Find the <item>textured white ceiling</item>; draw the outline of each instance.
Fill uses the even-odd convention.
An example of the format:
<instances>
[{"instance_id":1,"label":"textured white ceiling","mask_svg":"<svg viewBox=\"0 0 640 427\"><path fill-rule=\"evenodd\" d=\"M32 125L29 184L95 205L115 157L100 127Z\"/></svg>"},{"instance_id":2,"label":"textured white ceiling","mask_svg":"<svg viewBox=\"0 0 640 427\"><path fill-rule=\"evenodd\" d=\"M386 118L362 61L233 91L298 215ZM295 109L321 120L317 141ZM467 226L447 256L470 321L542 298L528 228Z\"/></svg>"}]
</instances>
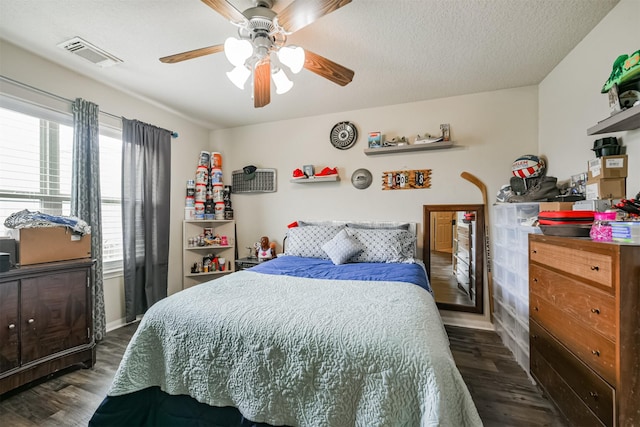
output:
<instances>
[{"instance_id":1,"label":"textured white ceiling","mask_svg":"<svg viewBox=\"0 0 640 427\"><path fill-rule=\"evenodd\" d=\"M224 73L232 68L221 53L173 64L159 63L159 57L220 43L227 37L237 35L234 27L200 0L0 0L0 38L102 82L151 99L213 128L225 128L264 122L537 84L551 71L620 0L356 0L289 36L288 43L305 47L355 71L354 81L344 88L305 70L294 77L295 87L286 94L277 96L273 90L271 104L254 110L250 90L240 91L228 81ZM100 68L55 46L77 35L125 61L109 68ZM250 0L229 0L240 11L252 6ZM273 5L276 13L292 0L280 0Z\"/></svg>"}]
</instances>

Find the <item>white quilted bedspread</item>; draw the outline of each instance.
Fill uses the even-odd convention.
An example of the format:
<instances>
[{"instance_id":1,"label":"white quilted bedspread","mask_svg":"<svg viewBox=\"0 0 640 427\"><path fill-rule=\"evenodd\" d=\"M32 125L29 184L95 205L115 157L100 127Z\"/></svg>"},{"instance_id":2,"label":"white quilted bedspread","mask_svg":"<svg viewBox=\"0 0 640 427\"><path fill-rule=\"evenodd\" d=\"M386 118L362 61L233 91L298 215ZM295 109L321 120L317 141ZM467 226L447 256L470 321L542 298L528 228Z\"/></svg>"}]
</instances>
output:
<instances>
[{"instance_id":1,"label":"white quilted bedspread","mask_svg":"<svg viewBox=\"0 0 640 427\"><path fill-rule=\"evenodd\" d=\"M247 271L241 271L178 293L155 304L145 315L124 356L108 395L121 395L155 385L171 395L186 394L201 402L216 406L235 406L249 419L274 425L305 426L369 426L478 426L482 423L450 352L448 341L432 295L417 286L399 282L333 281L269 275Z\"/></svg>"}]
</instances>

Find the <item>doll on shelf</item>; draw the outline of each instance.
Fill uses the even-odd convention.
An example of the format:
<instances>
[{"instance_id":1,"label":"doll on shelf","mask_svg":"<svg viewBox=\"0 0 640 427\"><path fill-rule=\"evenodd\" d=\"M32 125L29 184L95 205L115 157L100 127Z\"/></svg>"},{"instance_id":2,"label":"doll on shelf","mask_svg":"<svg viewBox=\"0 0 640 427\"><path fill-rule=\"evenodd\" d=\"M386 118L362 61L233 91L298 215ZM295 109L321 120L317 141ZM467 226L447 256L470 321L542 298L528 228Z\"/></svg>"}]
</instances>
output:
<instances>
[{"instance_id":1,"label":"doll on shelf","mask_svg":"<svg viewBox=\"0 0 640 427\"><path fill-rule=\"evenodd\" d=\"M260 261L264 261L269 260L275 258L275 242L269 242L269 238L267 236L263 236L260 240L259 247L257 244L257 257Z\"/></svg>"}]
</instances>

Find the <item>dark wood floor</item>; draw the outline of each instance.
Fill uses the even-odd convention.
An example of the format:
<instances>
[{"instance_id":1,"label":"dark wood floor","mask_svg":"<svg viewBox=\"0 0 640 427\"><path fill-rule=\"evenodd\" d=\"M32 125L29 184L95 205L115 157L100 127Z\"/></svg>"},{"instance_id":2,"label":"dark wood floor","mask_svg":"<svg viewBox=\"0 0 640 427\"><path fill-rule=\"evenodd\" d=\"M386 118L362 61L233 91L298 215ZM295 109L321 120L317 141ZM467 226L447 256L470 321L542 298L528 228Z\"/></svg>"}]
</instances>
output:
<instances>
[{"instance_id":1,"label":"dark wood floor","mask_svg":"<svg viewBox=\"0 0 640 427\"><path fill-rule=\"evenodd\" d=\"M494 332L447 326L453 355L472 395L485 426L505 427L548 426L566 427L558 413L533 384ZM3 396L0 402L0 425L13 427L58 426L86 426L93 413L104 397L127 344L136 328L135 324L108 333L106 339L99 344L97 363L92 370L73 369L48 379Z\"/></svg>"},{"instance_id":2,"label":"dark wood floor","mask_svg":"<svg viewBox=\"0 0 640 427\"><path fill-rule=\"evenodd\" d=\"M431 251L430 270L430 284L434 292L434 295L437 302L473 306L475 305L467 293L459 288L456 277L453 273L453 269L452 254L449 252Z\"/></svg>"}]
</instances>

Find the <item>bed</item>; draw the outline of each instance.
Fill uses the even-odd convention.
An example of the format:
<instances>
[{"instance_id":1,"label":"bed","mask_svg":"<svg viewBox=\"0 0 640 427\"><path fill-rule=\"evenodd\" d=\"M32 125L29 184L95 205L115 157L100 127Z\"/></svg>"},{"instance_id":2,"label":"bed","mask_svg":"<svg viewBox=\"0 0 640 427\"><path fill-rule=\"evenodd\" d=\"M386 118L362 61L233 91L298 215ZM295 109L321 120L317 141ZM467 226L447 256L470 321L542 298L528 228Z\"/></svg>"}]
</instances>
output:
<instances>
[{"instance_id":1,"label":"bed","mask_svg":"<svg viewBox=\"0 0 640 427\"><path fill-rule=\"evenodd\" d=\"M424 265L415 259L415 224L326 222L310 223L301 222L288 230L284 255L249 269L181 291L155 304L147 311L126 350L109 391L88 425L95 427L132 425L247 426L477 426L482 424L466 386L454 363L445 331L429 287Z\"/></svg>"}]
</instances>

